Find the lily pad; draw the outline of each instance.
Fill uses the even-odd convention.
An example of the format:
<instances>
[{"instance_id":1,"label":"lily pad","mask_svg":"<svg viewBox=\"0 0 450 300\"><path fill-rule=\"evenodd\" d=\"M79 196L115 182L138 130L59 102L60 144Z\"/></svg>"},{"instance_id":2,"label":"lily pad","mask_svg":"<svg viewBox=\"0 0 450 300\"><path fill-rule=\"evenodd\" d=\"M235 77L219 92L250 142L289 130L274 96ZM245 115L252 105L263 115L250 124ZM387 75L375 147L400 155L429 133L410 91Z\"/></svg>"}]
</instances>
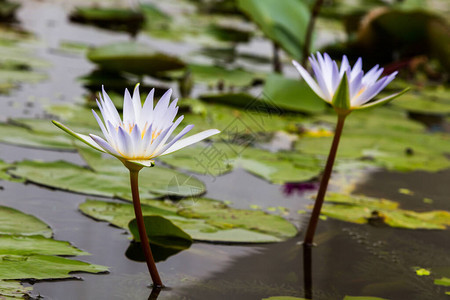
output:
<instances>
[{"instance_id":1,"label":"lily pad","mask_svg":"<svg viewBox=\"0 0 450 300\"><path fill-rule=\"evenodd\" d=\"M3 299L7 300L16 299L23 299L31 293L32 289L32 287L23 287L19 281L11 280L0 280L0 298Z\"/></svg>"},{"instance_id":2,"label":"lily pad","mask_svg":"<svg viewBox=\"0 0 450 300\"><path fill-rule=\"evenodd\" d=\"M261 299L264 300L308 300L305 298L296 297L290 296L273 296L271 297Z\"/></svg>"},{"instance_id":3,"label":"lily pad","mask_svg":"<svg viewBox=\"0 0 450 300\"><path fill-rule=\"evenodd\" d=\"M392 102L394 106L399 107L408 111L413 112L426 114L441 115L450 115L450 98L442 98L430 97L422 93L418 94L411 93L407 93L397 100Z\"/></svg>"},{"instance_id":4,"label":"lily pad","mask_svg":"<svg viewBox=\"0 0 450 300\"><path fill-rule=\"evenodd\" d=\"M398 208L398 203L389 200L372 198L363 196L346 195L333 193L329 193L326 198L327 203L323 206L321 214L344 221L361 224L368 223L385 224L394 227L409 229L446 229L450 224L450 212L439 210L424 212L417 212Z\"/></svg>"},{"instance_id":5,"label":"lily pad","mask_svg":"<svg viewBox=\"0 0 450 300\"><path fill-rule=\"evenodd\" d=\"M163 217L155 215L148 215L144 217L144 222L149 241L152 244L168 248L172 248L181 250L189 248L192 243L192 238L185 232L181 228L177 226L169 220ZM129 222L128 227L135 241L141 242L139 235L137 223L136 219L134 219Z\"/></svg>"},{"instance_id":6,"label":"lily pad","mask_svg":"<svg viewBox=\"0 0 450 300\"><path fill-rule=\"evenodd\" d=\"M51 228L46 224L37 218L31 215L25 214L15 209L4 206L0 206L0 234L8 234L28 236L36 235L40 235L49 238L53 235Z\"/></svg>"},{"instance_id":7,"label":"lily pad","mask_svg":"<svg viewBox=\"0 0 450 300\"><path fill-rule=\"evenodd\" d=\"M99 65L106 70L122 72L127 72L138 75L155 75L162 72L177 70L185 68L185 63L178 58L161 53L152 50L146 45L133 42L120 42L122 43L109 44L92 49L86 54L89 60Z\"/></svg>"},{"instance_id":8,"label":"lily pad","mask_svg":"<svg viewBox=\"0 0 450 300\"><path fill-rule=\"evenodd\" d=\"M53 279L70 278L74 277L69 272L83 272L96 273L105 272L109 269L103 266L91 264L84 262L55 256L37 255L29 256L7 255L0 255L0 279L47 279L51 278Z\"/></svg>"},{"instance_id":9,"label":"lily pad","mask_svg":"<svg viewBox=\"0 0 450 300\"><path fill-rule=\"evenodd\" d=\"M209 199L200 198L183 200L175 204L155 200L145 201L146 205L142 205L143 215L158 215L168 219L188 234L195 240L202 241L234 243L256 243L277 242L296 235L297 231L295 227L287 221L278 216L269 215L261 211L239 210L230 208L221 202ZM80 211L96 219L107 221L114 225L127 229L129 221L134 218L133 205L125 203L115 203L92 200L88 200L79 206Z\"/></svg>"},{"instance_id":10,"label":"lily pad","mask_svg":"<svg viewBox=\"0 0 450 300\"><path fill-rule=\"evenodd\" d=\"M387 300L389 299L377 297L365 296L345 296L343 300Z\"/></svg>"},{"instance_id":11,"label":"lily pad","mask_svg":"<svg viewBox=\"0 0 450 300\"><path fill-rule=\"evenodd\" d=\"M191 64L187 67L191 70L193 78L195 82L203 82L209 84L217 85L220 81L227 86L250 86L255 79L262 79L266 76L262 74L254 74L243 69L227 69L223 67L218 66L214 66L194 64Z\"/></svg>"},{"instance_id":12,"label":"lily pad","mask_svg":"<svg viewBox=\"0 0 450 300\"><path fill-rule=\"evenodd\" d=\"M270 104L273 104L282 109L288 111L300 112L313 114L323 112L326 106L325 102L318 97L311 89L304 80L289 79L277 74L271 74L267 79L264 86L263 94L264 96L261 100L266 101Z\"/></svg>"},{"instance_id":13,"label":"lily pad","mask_svg":"<svg viewBox=\"0 0 450 300\"><path fill-rule=\"evenodd\" d=\"M20 255L24 256L35 255L86 255L89 254L72 246L71 246L69 242L53 240L54 239L47 238L40 236L7 235L0 235L0 255Z\"/></svg>"},{"instance_id":14,"label":"lily pad","mask_svg":"<svg viewBox=\"0 0 450 300\"><path fill-rule=\"evenodd\" d=\"M9 173L27 180L27 181L54 188L85 194L109 197L116 197L127 200L132 199L129 183L129 175L125 167L121 166L117 167L114 166L115 159L104 159L99 161L99 165L104 164L102 170L93 171L64 161L49 162L29 161L23 161L15 164L15 169L9 170ZM200 181L176 171L158 166L157 168L142 171L140 175L141 182L140 191L142 198L155 198L167 194L181 196L189 196L202 194L205 190L204 186Z\"/></svg>"},{"instance_id":15,"label":"lily pad","mask_svg":"<svg viewBox=\"0 0 450 300\"><path fill-rule=\"evenodd\" d=\"M309 7L306 1L288 0L283 1L271 0L238 0L237 3L239 9L249 16L251 20L255 22L267 37L276 43L295 59L301 59L302 55L302 48L306 34L307 25L309 21L310 15Z\"/></svg>"},{"instance_id":16,"label":"lily pad","mask_svg":"<svg viewBox=\"0 0 450 300\"><path fill-rule=\"evenodd\" d=\"M444 286L450 286L450 278L445 277L441 277L443 278L437 279L434 280L434 284Z\"/></svg>"},{"instance_id":17,"label":"lily pad","mask_svg":"<svg viewBox=\"0 0 450 300\"><path fill-rule=\"evenodd\" d=\"M20 126L4 124L0 124L0 142L5 143L21 146L29 147L50 149L59 150L73 150L74 148L73 143L71 138L67 136L61 134L41 132L22 127ZM50 123L49 121L45 121L46 123Z\"/></svg>"}]
</instances>

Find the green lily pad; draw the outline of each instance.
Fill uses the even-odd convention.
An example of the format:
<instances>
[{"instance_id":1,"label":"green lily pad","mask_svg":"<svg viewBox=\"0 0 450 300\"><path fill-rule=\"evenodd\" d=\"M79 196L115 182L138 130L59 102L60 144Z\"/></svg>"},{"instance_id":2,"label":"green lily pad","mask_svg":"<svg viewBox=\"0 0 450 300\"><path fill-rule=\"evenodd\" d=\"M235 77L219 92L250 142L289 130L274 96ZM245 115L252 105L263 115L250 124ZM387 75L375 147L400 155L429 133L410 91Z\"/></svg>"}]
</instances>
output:
<instances>
[{"instance_id":1,"label":"green lily pad","mask_svg":"<svg viewBox=\"0 0 450 300\"><path fill-rule=\"evenodd\" d=\"M344 221L361 224L368 223L383 223L392 227L411 229L438 229L442 230L450 226L450 212L439 210L424 212L417 212L398 208L398 203L389 200L372 198L363 196L359 196L329 193L326 198L327 203L323 207L321 213L327 216Z\"/></svg>"},{"instance_id":2,"label":"green lily pad","mask_svg":"<svg viewBox=\"0 0 450 300\"><path fill-rule=\"evenodd\" d=\"M404 109L411 112L421 113L425 114L442 115L446 115L450 114L450 98L432 98L428 96L421 93L417 94L411 93L407 93L395 101L392 102L394 106Z\"/></svg>"},{"instance_id":3,"label":"green lily pad","mask_svg":"<svg viewBox=\"0 0 450 300\"><path fill-rule=\"evenodd\" d=\"M35 255L87 255L87 253L71 246L69 242L62 241L58 241L40 236L7 235L0 235L0 255L20 255L24 256Z\"/></svg>"},{"instance_id":4,"label":"green lily pad","mask_svg":"<svg viewBox=\"0 0 450 300\"><path fill-rule=\"evenodd\" d=\"M365 296L345 296L343 300L387 300L389 299L377 297Z\"/></svg>"},{"instance_id":5,"label":"green lily pad","mask_svg":"<svg viewBox=\"0 0 450 300\"><path fill-rule=\"evenodd\" d=\"M59 150L72 150L74 149L72 141L70 137L61 134L41 132L33 130L19 126L4 124L0 124L0 142L5 143L21 146L30 147L50 149ZM51 124L48 120L45 122Z\"/></svg>"},{"instance_id":6,"label":"green lily pad","mask_svg":"<svg viewBox=\"0 0 450 300\"><path fill-rule=\"evenodd\" d=\"M163 217L155 215L151 216L148 215L144 217L144 222L146 230L150 243L156 245L181 250L189 248L192 243L192 239L190 235L185 232L169 220ZM134 219L129 222L128 227L135 241L141 242L139 235L137 223L136 219Z\"/></svg>"},{"instance_id":7,"label":"green lily pad","mask_svg":"<svg viewBox=\"0 0 450 300\"><path fill-rule=\"evenodd\" d=\"M261 79L265 77L264 75L260 74L254 74L243 69L227 69L223 67L218 66L214 66L194 64L191 64L187 67L191 70L193 78L195 82L203 82L209 84L216 85L220 82L222 82L227 86L250 86L255 79Z\"/></svg>"},{"instance_id":8,"label":"green lily pad","mask_svg":"<svg viewBox=\"0 0 450 300\"><path fill-rule=\"evenodd\" d=\"M306 1L288 0L283 1L271 0L238 0L237 3L239 9L249 16L251 20L255 22L267 37L276 43L295 59L301 59L302 55L302 48L306 34L307 25L310 17L310 11Z\"/></svg>"},{"instance_id":9,"label":"green lily pad","mask_svg":"<svg viewBox=\"0 0 450 300\"><path fill-rule=\"evenodd\" d=\"M247 171L255 175L263 178L275 184L283 184L289 182L299 182L311 180L319 175L322 170L322 161L311 155L305 155L286 152L271 153L271 152L259 149L251 148L247 148L242 153L242 157L237 159L233 165L243 167Z\"/></svg>"},{"instance_id":10,"label":"green lily pad","mask_svg":"<svg viewBox=\"0 0 450 300\"><path fill-rule=\"evenodd\" d=\"M264 300L308 300L305 298L296 297L288 296L273 296L271 297L261 299Z\"/></svg>"},{"instance_id":11,"label":"green lily pad","mask_svg":"<svg viewBox=\"0 0 450 300\"><path fill-rule=\"evenodd\" d=\"M446 155L450 148L450 135L443 133L427 133L422 125L416 122L407 120L403 112L395 111L383 107L369 112L362 112L354 113L347 118L337 155L338 163L340 159L348 158L353 159L360 159L364 158L366 162L392 170L405 171L423 170L428 171L437 171L450 167L450 160ZM303 153L327 156L331 145L332 137L311 137L305 136L298 140L296 147ZM336 116L324 116L317 119L335 122Z\"/></svg>"},{"instance_id":12,"label":"green lily pad","mask_svg":"<svg viewBox=\"0 0 450 300\"><path fill-rule=\"evenodd\" d=\"M230 208L221 202L209 199L184 199L175 204L155 200L147 201L142 206L143 215L159 215L169 220L188 234L195 240L202 241L234 243L261 243L281 241L296 235L297 231L295 227L287 221L278 216L269 215L261 211L239 210ZM129 221L134 218L134 210L132 204L122 203L115 203L92 200L88 200L78 207L83 213L96 219L103 220L127 230Z\"/></svg>"},{"instance_id":13,"label":"green lily pad","mask_svg":"<svg viewBox=\"0 0 450 300\"><path fill-rule=\"evenodd\" d=\"M161 53L152 50L146 45L133 42L122 42L120 43L110 44L98 47L91 50L87 53L87 58L91 61L99 65L106 70L122 72L127 72L138 75L155 75L159 73L164 72L181 69L185 68L185 63L178 58Z\"/></svg>"},{"instance_id":14,"label":"green lily pad","mask_svg":"<svg viewBox=\"0 0 450 300\"><path fill-rule=\"evenodd\" d=\"M49 162L29 161L23 161L15 164L15 169L9 170L9 173L35 183L58 189L85 194L109 197L115 197L127 200L132 199L129 181L129 174L125 167L121 166L113 166L117 159L100 159L99 164L103 166L100 170L93 171L64 161ZM203 194L205 189L203 184L194 178L172 170L158 166L158 167L142 171L140 175L140 192L142 198L156 198L166 194L182 196L189 196Z\"/></svg>"},{"instance_id":15,"label":"green lily pad","mask_svg":"<svg viewBox=\"0 0 450 300\"><path fill-rule=\"evenodd\" d=\"M201 174L210 175L214 177L229 172L233 169L233 161L236 157L236 153L226 144L217 142L207 145L195 145L169 155L158 158L158 160L163 162L173 167L182 169Z\"/></svg>"},{"instance_id":16,"label":"green lily pad","mask_svg":"<svg viewBox=\"0 0 450 300\"><path fill-rule=\"evenodd\" d=\"M23 287L19 281L11 280L0 280L0 298L3 299L7 300L18 299L23 299L31 293L32 289L32 287Z\"/></svg>"},{"instance_id":17,"label":"green lily pad","mask_svg":"<svg viewBox=\"0 0 450 300\"><path fill-rule=\"evenodd\" d=\"M313 114L323 112L326 106L325 102L318 97L311 89L304 80L289 79L277 74L271 74L267 79L264 86L262 100L274 105L284 110L289 111L309 113Z\"/></svg>"},{"instance_id":18,"label":"green lily pad","mask_svg":"<svg viewBox=\"0 0 450 300\"><path fill-rule=\"evenodd\" d=\"M434 284L444 286L450 286L450 278L445 277L441 277L443 278L437 279L434 280Z\"/></svg>"},{"instance_id":19,"label":"green lily pad","mask_svg":"<svg viewBox=\"0 0 450 300\"><path fill-rule=\"evenodd\" d=\"M0 279L26 279L30 278L37 279L53 279L70 278L74 277L69 272L84 272L95 273L106 272L107 268L103 266L91 264L75 260L54 256L37 255L29 256L7 255L0 255Z\"/></svg>"},{"instance_id":20,"label":"green lily pad","mask_svg":"<svg viewBox=\"0 0 450 300\"><path fill-rule=\"evenodd\" d=\"M28 236L36 235L40 235L49 238L53 235L52 231L49 226L37 218L31 215L25 214L15 209L3 206L0 206L0 234L10 234Z\"/></svg>"}]
</instances>

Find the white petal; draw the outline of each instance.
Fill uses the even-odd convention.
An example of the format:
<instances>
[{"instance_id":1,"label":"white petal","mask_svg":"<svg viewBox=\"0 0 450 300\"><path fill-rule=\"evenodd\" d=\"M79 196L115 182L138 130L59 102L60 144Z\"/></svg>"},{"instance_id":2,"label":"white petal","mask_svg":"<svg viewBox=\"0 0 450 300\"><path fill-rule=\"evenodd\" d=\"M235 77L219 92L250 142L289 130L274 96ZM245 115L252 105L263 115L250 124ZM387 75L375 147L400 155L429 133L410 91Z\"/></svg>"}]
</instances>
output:
<instances>
[{"instance_id":1,"label":"white petal","mask_svg":"<svg viewBox=\"0 0 450 300\"><path fill-rule=\"evenodd\" d=\"M122 123L121 122L120 116L119 114L108 94L106 92L103 85L102 85L103 103L104 111L108 113L109 115L108 120L111 120L112 123L117 126Z\"/></svg>"},{"instance_id":2,"label":"white petal","mask_svg":"<svg viewBox=\"0 0 450 300\"><path fill-rule=\"evenodd\" d=\"M131 137L133 147L133 151L132 155L135 156L140 157L142 153L141 147L142 148L142 142L141 131L137 124L136 123L132 130L130 137Z\"/></svg>"},{"instance_id":3,"label":"white petal","mask_svg":"<svg viewBox=\"0 0 450 300\"><path fill-rule=\"evenodd\" d=\"M169 89L160 99L155 107L155 108L153 112L154 117L154 121L153 124L158 125L167 110L172 92L172 89Z\"/></svg>"},{"instance_id":4,"label":"white petal","mask_svg":"<svg viewBox=\"0 0 450 300\"><path fill-rule=\"evenodd\" d=\"M89 146L99 151L104 152L105 152L102 148L98 146L92 138L83 134L77 133L72 130L64 125L58 122L53 120L52 123L70 135L78 139Z\"/></svg>"},{"instance_id":5,"label":"white petal","mask_svg":"<svg viewBox=\"0 0 450 300\"><path fill-rule=\"evenodd\" d=\"M196 134L178 141L175 143L173 145L160 155L160 156L168 154L193 144L205 139L213 135L220 133L220 131L216 129L211 129Z\"/></svg>"},{"instance_id":6,"label":"white petal","mask_svg":"<svg viewBox=\"0 0 450 300\"><path fill-rule=\"evenodd\" d=\"M131 139L127 132L121 127L119 127L118 130L118 137L120 153L121 153L123 157L127 158L131 158L132 156L133 151L133 147Z\"/></svg>"},{"instance_id":7,"label":"white petal","mask_svg":"<svg viewBox=\"0 0 450 300\"><path fill-rule=\"evenodd\" d=\"M162 154L163 153L190 131L194 126L195 125L187 125L180 133L173 138L170 142L159 149L151 156L156 157Z\"/></svg>"},{"instance_id":8,"label":"white petal","mask_svg":"<svg viewBox=\"0 0 450 300\"><path fill-rule=\"evenodd\" d=\"M93 134L88 135L105 151L110 154L114 156L121 157L121 156L113 147L100 137Z\"/></svg>"},{"instance_id":9,"label":"white petal","mask_svg":"<svg viewBox=\"0 0 450 300\"><path fill-rule=\"evenodd\" d=\"M362 70L362 59L360 56L357 61L353 67L351 71L351 73L349 79L353 80Z\"/></svg>"},{"instance_id":10,"label":"white petal","mask_svg":"<svg viewBox=\"0 0 450 300\"><path fill-rule=\"evenodd\" d=\"M300 74L301 76L315 93L321 98L324 99L326 99L324 95L317 84L307 71L296 61L294 59L292 62L295 67Z\"/></svg>"},{"instance_id":11,"label":"white petal","mask_svg":"<svg viewBox=\"0 0 450 300\"><path fill-rule=\"evenodd\" d=\"M159 145L161 145L162 140L166 137L167 133L170 131L171 127L168 127L161 132L160 135L153 140L152 141L150 145L147 145L147 148L144 149L144 157L148 157L155 152Z\"/></svg>"},{"instance_id":12,"label":"white petal","mask_svg":"<svg viewBox=\"0 0 450 300\"><path fill-rule=\"evenodd\" d=\"M354 98L358 98L355 96L360 92L363 87L361 83L362 83L363 73L361 72L350 82L349 87L349 92L351 104L353 105Z\"/></svg>"},{"instance_id":13,"label":"white petal","mask_svg":"<svg viewBox=\"0 0 450 300\"><path fill-rule=\"evenodd\" d=\"M139 83L137 83L134 89L132 98L133 102L134 113L135 117L135 123L139 124L140 117L140 113L142 108L141 100L139 90Z\"/></svg>"},{"instance_id":14,"label":"white petal","mask_svg":"<svg viewBox=\"0 0 450 300\"><path fill-rule=\"evenodd\" d=\"M310 59L312 69L313 69L315 76L316 79L319 85L321 92L324 96L324 100L328 102L331 102L332 96L332 91L328 90L322 71L318 64L313 61L313 59Z\"/></svg>"},{"instance_id":15,"label":"white petal","mask_svg":"<svg viewBox=\"0 0 450 300\"><path fill-rule=\"evenodd\" d=\"M123 123L127 125L136 123L135 122L135 116L133 102L130 94L128 90L129 89L125 89L123 107Z\"/></svg>"},{"instance_id":16,"label":"white petal","mask_svg":"<svg viewBox=\"0 0 450 300\"><path fill-rule=\"evenodd\" d=\"M154 89L152 89L147 96L146 100L145 101L140 115L140 119L139 124L142 129L144 128L145 123L150 124L152 123L153 119L153 103L154 93Z\"/></svg>"},{"instance_id":17,"label":"white petal","mask_svg":"<svg viewBox=\"0 0 450 300\"><path fill-rule=\"evenodd\" d=\"M343 56L340 69L340 75L341 79L342 77L347 70L350 66L349 61L348 63L348 59L346 55L343 55Z\"/></svg>"},{"instance_id":18,"label":"white petal","mask_svg":"<svg viewBox=\"0 0 450 300\"><path fill-rule=\"evenodd\" d=\"M158 152L165 144L168 139L172 134L173 132L178 126L184 118L183 114L182 116L181 116L177 119L175 123L173 123L170 127L170 129L165 136L161 141L159 145L155 150L154 148L154 152Z\"/></svg>"},{"instance_id":19,"label":"white petal","mask_svg":"<svg viewBox=\"0 0 450 300\"><path fill-rule=\"evenodd\" d=\"M95 111L92 109L93 114L96 120L99 125L104 136L108 141L110 144L111 142L111 138L109 133L105 127L102 121Z\"/></svg>"}]
</instances>

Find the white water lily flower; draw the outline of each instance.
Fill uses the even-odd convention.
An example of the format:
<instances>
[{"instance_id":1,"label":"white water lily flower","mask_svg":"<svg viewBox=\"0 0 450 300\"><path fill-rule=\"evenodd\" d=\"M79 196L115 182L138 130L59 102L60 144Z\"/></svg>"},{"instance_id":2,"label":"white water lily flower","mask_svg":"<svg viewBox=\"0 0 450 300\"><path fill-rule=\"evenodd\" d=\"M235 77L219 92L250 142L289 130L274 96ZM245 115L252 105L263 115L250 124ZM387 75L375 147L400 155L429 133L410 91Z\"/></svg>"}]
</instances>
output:
<instances>
[{"instance_id":1,"label":"white water lily flower","mask_svg":"<svg viewBox=\"0 0 450 300\"><path fill-rule=\"evenodd\" d=\"M97 104L103 117L103 121L93 109L92 111L103 133L105 139L93 134L85 135L77 133L56 121L52 121L58 127L97 150L111 154L121 160L128 168L132 167L154 166L153 158L171 153L198 142L220 132L216 129L207 130L182 139L195 125L188 125L175 136L171 138L172 134L185 116L181 116L174 121L178 111L177 98L170 103L171 88L162 96L154 108L153 104L154 88L148 95L142 106L139 91L139 84L136 84L132 97L126 88L125 90L122 119L110 98L103 88Z\"/></svg>"},{"instance_id":2,"label":"white water lily flower","mask_svg":"<svg viewBox=\"0 0 450 300\"><path fill-rule=\"evenodd\" d=\"M292 62L302 77L316 94L321 98L332 105L336 109L338 113L346 114L353 110L371 107L385 103L392 100L407 91L407 89L400 92L375 101L371 101L374 97L388 85L395 77L398 72L379 78L384 69L377 65L365 74L362 68L362 60L360 57L352 68L346 56L343 56L341 64L339 68L336 62L331 59L328 54L324 53L323 57L318 51L317 58L312 55L309 59L316 81L297 61Z\"/></svg>"}]
</instances>

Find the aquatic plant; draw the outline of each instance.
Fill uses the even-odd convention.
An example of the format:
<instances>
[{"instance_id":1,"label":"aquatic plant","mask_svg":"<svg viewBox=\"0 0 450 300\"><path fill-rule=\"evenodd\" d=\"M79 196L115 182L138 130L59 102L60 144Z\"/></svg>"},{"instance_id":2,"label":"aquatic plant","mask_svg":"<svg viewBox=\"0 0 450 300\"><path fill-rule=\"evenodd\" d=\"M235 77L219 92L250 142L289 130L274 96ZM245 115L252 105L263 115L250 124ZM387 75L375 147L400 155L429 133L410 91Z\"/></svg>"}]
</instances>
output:
<instances>
[{"instance_id":1,"label":"aquatic plant","mask_svg":"<svg viewBox=\"0 0 450 300\"><path fill-rule=\"evenodd\" d=\"M150 275L155 286L163 286L154 261L146 231L140 202L138 182L138 175L141 168L154 166L154 158L174 152L218 133L218 129L210 129L182 139L194 126L188 125L169 141L174 131L183 119L183 115L174 121L178 111L177 99L170 102L172 92L171 88L162 96L154 108L153 104L154 88L148 95L142 106L139 90L139 84L136 84L132 97L127 89L125 91L123 107L123 117L121 118L116 108L103 87L97 104L103 117L103 121L93 109L92 111L103 133L105 139L93 134L86 135L77 133L57 121L52 122L63 130L96 150L109 154L119 159L130 172L130 180L134 209L140 238Z\"/></svg>"},{"instance_id":2,"label":"aquatic plant","mask_svg":"<svg viewBox=\"0 0 450 300\"><path fill-rule=\"evenodd\" d=\"M305 245L312 245L315 231L331 174L344 124L346 117L354 110L358 110L372 107L384 104L398 97L407 91L407 89L378 100L371 100L378 94L396 77L397 71L391 74L380 78L384 70L377 65L370 70L365 74L362 68L362 60L360 57L352 68L346 56L343 56L340 68L326 53L322 54L318 52L316 56L312 55L309 59L316 81L297 61L292 62L302 77L316 94L322 99L333 107L337 114L337 123L334 137L320 185L315 203L304 241Z\"/></svg>"}]
</instances>

